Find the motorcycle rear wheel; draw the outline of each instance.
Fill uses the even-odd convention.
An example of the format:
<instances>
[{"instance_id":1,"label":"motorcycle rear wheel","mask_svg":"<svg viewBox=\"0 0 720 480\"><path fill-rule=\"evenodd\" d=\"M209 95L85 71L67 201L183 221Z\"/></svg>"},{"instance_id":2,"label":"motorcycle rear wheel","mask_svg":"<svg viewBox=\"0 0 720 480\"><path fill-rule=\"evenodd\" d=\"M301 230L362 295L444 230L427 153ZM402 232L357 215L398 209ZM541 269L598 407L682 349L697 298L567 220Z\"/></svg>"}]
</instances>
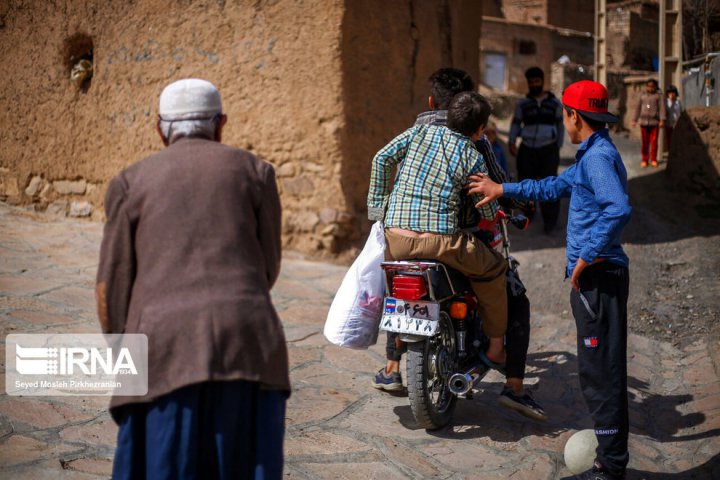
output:
<instances>
[{"instance_id":1,"label":"motorcycle rear wheel","mask_svg":"<svg viewBox=\"0 0 720 480\"><path fill-rule=\"evenodd\" d=\"M429 430L439 429L447 425L450 421L455 408L457 397L449 391L448 380L455 371L455 360L456 356L455 335L451 319L445 311L440 313L440 330L438 335L421 342L410 343L408 347L407 366L407 381L409 402L414 416L419 426Z\"/></svg>"}]
</instances>

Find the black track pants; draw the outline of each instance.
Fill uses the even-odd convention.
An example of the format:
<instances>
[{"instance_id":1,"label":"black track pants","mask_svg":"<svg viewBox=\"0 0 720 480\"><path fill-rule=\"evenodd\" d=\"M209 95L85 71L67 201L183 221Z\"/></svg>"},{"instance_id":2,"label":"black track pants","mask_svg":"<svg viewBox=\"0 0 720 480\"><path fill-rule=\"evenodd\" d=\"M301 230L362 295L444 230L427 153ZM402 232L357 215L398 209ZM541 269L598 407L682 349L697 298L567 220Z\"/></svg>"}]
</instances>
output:
<instances>
[{"instance_id":1,"label":"black track pants","mask_svg":"<svg viewBox=\"0 0 720 480\"><path fill-rule=\"evenodd\" d=\"M398 340L399 334L395 332L386 332L386 356L387 360L397 361L401 360L403 354L407 352L407 344L403 342L400 342L400 346L398 348Z\"/></svg>"},{"instance_id":2,"label":"black track pants","mask_svg":"<svg viewBox=\"0 0 720 480\"><path fill-rule=\"evenodd\" d=\"M530 335L530 303L525 293L514 295L508 285L508 324L505 342L506 352L506 378L517 378L524 379Z\"/></svg>"},{"instance_id":3,"label":"black track pants","mask_svg":"<svg viewBox=\"0 0 720 480\"><path fill-rule=\"evenodd\" d=\"M628 448L629 428L627 386L627 304L629 284L628 269L608 262L603 262L589 266L582 274L580 280L581 292L571 291L570 301L577 328L578 371L581 389L594 423L596 436L598 440L597 458L607 470L615 474L624 472L629 459Z\"/></svg>"},{"instance_id":4,"label":"black track pants","mask_svg":"<svg viewBox=\"0 0 720 480\"><path fill-rule=\"evenodd\" d=\"M531 148L521 144L517 156L517 165L519 180L529 179L536 180L542 179L549 176L557 176L560 158L558 145L554 142L553 144L538 148ZM550 202L539 202L545 228L549 230L556 225L558 218L560 205L559 201L554 201Z\"/></svg>"}]
</instances>

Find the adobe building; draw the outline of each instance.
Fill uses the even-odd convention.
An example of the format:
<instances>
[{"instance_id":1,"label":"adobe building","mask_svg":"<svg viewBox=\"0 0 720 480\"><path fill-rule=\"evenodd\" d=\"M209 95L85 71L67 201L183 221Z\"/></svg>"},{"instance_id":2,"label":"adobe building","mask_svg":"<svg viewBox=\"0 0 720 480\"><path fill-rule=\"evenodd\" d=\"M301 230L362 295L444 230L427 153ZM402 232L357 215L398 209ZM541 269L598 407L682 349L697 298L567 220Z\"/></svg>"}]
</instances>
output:
<instances>
[{"instance_id":1,"label":"adobe building","mask_svg":"<svg viewBox=\"0 0 720 480\"><path fill-rule=\"evenodd\" d=\"M645 89L645 84L649 78L657 79L659 23L659 6L655 0L627 0L608 4L607 16L608 20L607 31L607 61L609 90L612 98L611 104L620 121L616 128L627 129L632 137L639 139L641 134L640 129L631 127L635 107Z\"/></svg>"},{"instance_id":2,"label":"adobe building","mask_svg":"<svg viewBox=\"0 0 720 480\"><path fill-rule=\"evenodd\" d=\"M463 68L477 79L481 4L475 0L386 2L381 0L236 1L138 0L130 3L89 0L54 6L52 2L0 2L0 124L0 199L63 215L86 216L100 220L106 183L122 169L163 147L155 131L159 94L167 84L180 78L197 77L212 81L220 90L228 119L223 138L224 143L250 150L275 166L283 207L283 239L285 247L317 256L335 256L356 244L368 227L365 208L371 159L376 151L414 121L415 115L427 108L428 76L441 65Z\"/></svg>"},{"instance_id":3,"label":"adobe building","mask_svg":"<svg viewBox=\"0 0 720 480\"><path fill-rule=\"evenodd\" d=\"M638 71L657 71L657 63L659 27L659 8L656 1L629 0L613 3L609 3L607 11L607 63L608 69L624 69Z\"/></svg>"},{"instance_id":4,"label":"adobe building","mask_svg":"<svg viewBox=\"0 0 720 480\"><path fill-rule=\"evenodd\" d=\"M483 30L481 44L481 79L484 84L498 90L525 94L527 87L524 71L529 67L538 66L546 72L546 87L551 88L552 65L562 58L562 62L577 65L593 65L594 46L592 34L594 26L594 2L579 0L483 0ZM563 85L554 87L558 95Z\"/></svg>"}]
</instances>

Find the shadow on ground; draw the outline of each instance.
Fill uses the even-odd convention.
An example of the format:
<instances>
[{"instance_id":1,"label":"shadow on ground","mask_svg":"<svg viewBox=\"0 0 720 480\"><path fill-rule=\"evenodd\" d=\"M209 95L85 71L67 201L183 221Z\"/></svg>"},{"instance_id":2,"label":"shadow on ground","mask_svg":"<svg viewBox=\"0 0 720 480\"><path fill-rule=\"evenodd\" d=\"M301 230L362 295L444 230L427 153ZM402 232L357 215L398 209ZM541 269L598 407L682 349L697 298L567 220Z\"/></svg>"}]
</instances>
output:
<instances>
[{"instance_id":1,"label":"shadow on ground","mask_svg":"<svg viewBox=\"0 0 720 480\"><path fill-rule=\"evenodd\" d=\"M645 472L629 468L626 472L626 480L695 480L716 479L720 478L720 453L706 462L691 469L683 472L675 473L667 473Z\"/></svg>"},{"instance_id":2,"label":"shadow on ground","mask_svg":"<svg viewBox=\"0 0 720 480\"><path fill-rule=\"evenodd\" d=\"M566 431L592 428L592 424L580 392L577 380L576 355L566 352L555 351L535 353L528 355L528 371L539 378L540 387L534 395L535 399L546 408L550 418L547 423L533 421L503 409L496 402L501 386L480 382L481 389L472 400L459 400L450 425L428 433L436 437L452 439L470 439L487 438L499 442L516 442L528 436L556 437ZM676 435L681 431L702 425L707 417L702 413L685 414L678 408L694 399L693 395L662 395L652 392L647 382L629 376L628 380L631 433L651 438L659 442L680 442L720 436L720 428L687 435ZM413 430L419 429L415 421L409 404L393 408L399 421L405 428ZM557 358L564 358L562 363L556 362Z\"/></svg>"}]
</instances>

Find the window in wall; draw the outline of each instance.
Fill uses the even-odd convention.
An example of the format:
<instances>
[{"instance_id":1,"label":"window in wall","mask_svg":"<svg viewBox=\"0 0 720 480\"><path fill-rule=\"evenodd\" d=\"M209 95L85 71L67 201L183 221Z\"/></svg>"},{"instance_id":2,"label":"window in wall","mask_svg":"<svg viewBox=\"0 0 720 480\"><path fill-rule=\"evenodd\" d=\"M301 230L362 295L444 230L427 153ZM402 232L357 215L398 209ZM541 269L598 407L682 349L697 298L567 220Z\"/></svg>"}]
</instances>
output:
<instances>
[{"instance_id":1,"label":"window in wall","mask_svg":"<svg viewBox=\"0 0 720 480\"><path fill-rule=\"evenodd\" d=\"M522 55L535 55L537 52L537 47L535 42L531 40L518 40L518 53Z\"/></svg>"},{"instance_id":2,"label":"window in wall","mask_svg":"<svg viewBox=\"0 0 720 480\"><path fill-rule=\"evenodd\" d=\"M483 78L485 84L496 89L504 90L506 87L506 55L501 53L489 52L484 53Z\"/></svg>"}]
</instances>

